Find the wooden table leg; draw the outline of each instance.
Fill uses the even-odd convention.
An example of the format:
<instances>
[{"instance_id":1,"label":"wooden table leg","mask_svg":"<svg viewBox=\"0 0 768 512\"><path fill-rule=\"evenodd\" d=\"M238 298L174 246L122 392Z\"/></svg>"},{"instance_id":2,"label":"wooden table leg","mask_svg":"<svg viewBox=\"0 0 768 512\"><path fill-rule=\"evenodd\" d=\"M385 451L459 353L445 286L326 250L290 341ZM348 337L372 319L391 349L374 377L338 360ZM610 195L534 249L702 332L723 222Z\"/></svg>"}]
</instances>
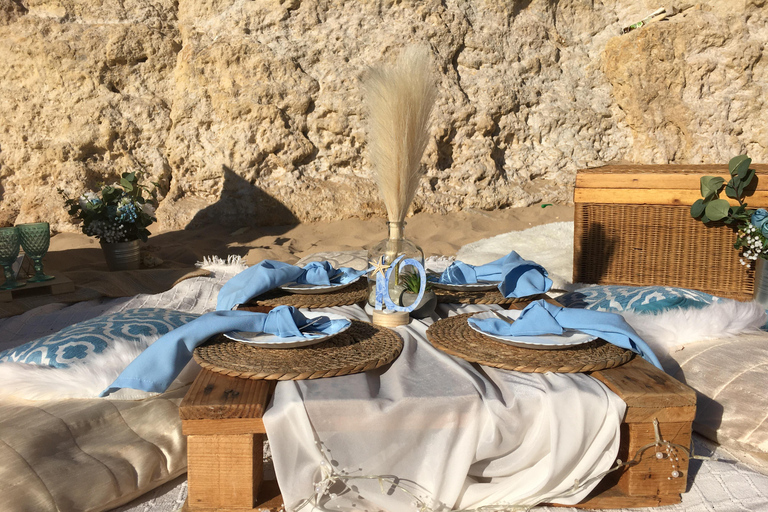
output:
<instances>
[{"instance_id":1,"label":"wooden table leg","mask_svg":"<svg viewBox=\"0 0 768 512\"><path fill-rule=\"evenodd\" d=\"M283 503L276 485L262 485L263 475L263 444L266 432L261 418L274 388L274 382L234 378L204 370L198 376L180 405L183 432L187 437L188 471L188 497L183 510L190 512L249 512L278 510Z\"/></svg>"}]
</instances>

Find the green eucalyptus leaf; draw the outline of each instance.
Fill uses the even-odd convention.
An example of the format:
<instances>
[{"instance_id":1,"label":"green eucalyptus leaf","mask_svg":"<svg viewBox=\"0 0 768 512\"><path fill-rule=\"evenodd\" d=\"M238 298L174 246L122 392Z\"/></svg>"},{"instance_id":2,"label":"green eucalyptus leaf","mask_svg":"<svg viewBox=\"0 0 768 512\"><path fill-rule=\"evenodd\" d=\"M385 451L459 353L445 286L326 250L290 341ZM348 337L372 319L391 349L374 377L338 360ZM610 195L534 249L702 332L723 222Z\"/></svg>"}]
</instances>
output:
<instances>
[{"instance_id":1,"label":"green eucalyptus leaf","mask_svg":"<svg viewBox=\"0 0 768 512\"><path fill-rule=\"evenodd\" d=\"M705 212L705 215L702 216L700 220L704 223L708 223L710 220L707 216Z\"/></svg>"},{"instance_id":2,"label":"green eucalyptus leaf","mask_svg":"<svg viewBox=\"0 0 768 512\"><path fill-rule=\"evenodd\" d=\"M738 169L743 165L746 160L747 162L746 167L748 168L752 160L745 154L743 155L739 155L730 159L728 166L730 174L733 176L738 174Z\"/></svg>"},{"instance_id":3,"label":"green eucalyptus leaf","mask_svg":"<svg viewBox=\"0 0 768 512\"><path fill-rule=\"evenodd\" d=\"M693 218L699 218L705 211L706 205L703 199L699 199L695 201L691 207L691 214Z\"/></svg>"},{"instance_id":4,"label":"green eucalyptus leaf","mask_svg":"<svg viewBox=\"0 0 768 512\"><path fill-rule=\"evenodd\" d=\"M122 187L123 187L126 192L131 192L134 188L132 183L128 180L125 178L121 178L120 182Z\"/></svg>"},{"instance_id":5,"label":"green eucalyptus leaf","mask_svg":"<svg viewBox=\"0 0 768 512\"><path fill-rule=\"evenodd\" d=\"M740 180L738 184L734 184L735 178L733 180L729 181L725 188L725 192L728 197L734 199L738 199L740 195L738 191L738 187L741 183Z\"/></svg>"},{"instance_id":6,"label":"green eucalyptus leaf","mask_svg":"<svg viewBox=\"0 0 768 512\"><path fill-rule=\"evenodd\" d=\"M755 176L755 169L748 169L747 173L744 179L740 180L740 184L737 188L737 190L739 197L743 196L745 190Z\"/></svg>"},{"instance_id":7,"label":"green eucalyptus leaf","mask_svg":"<svg viewBox=\"0 0 768 512\"><path fill-rule=\"evenodd\" d=\"M700 178L701 194L705 199L711 199L717 196L720 189L725 182L725 181L722 177L708 176L704 176Z\"/></svg>"},{"instance_id":8,"label":"green eucalyptus leaf","mask_svg":"<svg viewBox=\"0 0 768 512\"><path fill-rule=\"evenodd\" d=\"M735 207L733 206L730 208L731 212L730 217L736 220L741 221L749 221L752 216L747 214L746 209L743 205L740 205Z\"/></svg>"},{"instance_id":9,"label":"green eucalyptus leaf","mask_svg":"<svg viewBox=\"0 0 768 512\"><path fill-rule=\"evenodd\" d=\"M735 174L743 179L746 175L749 170L749 166L751 165L751 159L747 158L740 162L735 169Z\"/></svg>"},{"instance_id":10,"label":"green eucalyptus leaf","mask_svg":"<svg viewBox=\"0 0 768 512\"><path fill-rule=\"evenodd\" d=\"M724 219L728 216L730 206L727 200L722 199L718 199L710 202L706 207L705 212L707 217L712 220L716 221Z\"/></svg>"}]
</instances>

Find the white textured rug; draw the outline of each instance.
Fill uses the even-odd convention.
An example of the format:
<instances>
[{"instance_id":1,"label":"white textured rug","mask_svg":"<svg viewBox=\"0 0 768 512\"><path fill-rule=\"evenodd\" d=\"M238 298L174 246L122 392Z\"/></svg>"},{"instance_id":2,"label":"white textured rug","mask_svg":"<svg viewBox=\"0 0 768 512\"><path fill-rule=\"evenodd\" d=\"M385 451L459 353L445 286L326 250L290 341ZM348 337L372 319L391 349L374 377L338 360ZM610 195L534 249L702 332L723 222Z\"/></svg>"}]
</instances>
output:
<instances>
[{"instance_id":1,"label":"white textured rug","mask_svg":"<svg viewBox=\"0 0 768 512\"><path fill-rule=\"evenodd\" d=\"M572 280L574 223L570 222L558 222L536 226L522 231L515 231L480 240L461 247L457 253L456 259L472 265L480 265L493 261L506 255L514 250L524 259L533 261L543 266L553 281L553 290L567 290Z\"/></svg>"}]
</instances>

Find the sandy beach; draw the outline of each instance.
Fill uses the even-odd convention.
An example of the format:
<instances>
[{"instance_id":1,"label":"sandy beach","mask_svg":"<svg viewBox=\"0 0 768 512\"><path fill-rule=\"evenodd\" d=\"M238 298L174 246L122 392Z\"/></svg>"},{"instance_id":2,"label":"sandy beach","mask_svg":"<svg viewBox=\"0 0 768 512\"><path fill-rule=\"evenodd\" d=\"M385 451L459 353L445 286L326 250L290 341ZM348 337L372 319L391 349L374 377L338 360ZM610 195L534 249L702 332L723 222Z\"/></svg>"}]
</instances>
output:
<instances>
[{"instance_id":1,"label":"sandy beach","mask_svg":"<svg viewBox=\"0 0 768 512\"><path fill-rule=\"evenodd\" d=\"M248 227L236 229L213 225L202 229L173 231L156 231L142 247L142 253L163 261L154 268L170 270L188 269L207 256L219 256L240 255L250 266L264 259L273 259L292 263L315 252L361 249L386 237L386 221L382 217L365 220L358 219L269 227ZM573 220L573 206L554 205L545 207L537 206L490 211L472 210L444 215L421 213L406 219L406 235L423 248L425 256L438 255L452 256L463 245L481 239L542 224ZM85 271L106 272L107 268L97 240L81 234L59 233L52 238L49 252L44 261L47 271L66 275Z\"/></svg>"},{"instance_id":2,"label":"sandy beach","mask_svg":"<svg viewBox=\"0 0 768 512\"><path fill-rule=\"evenodd\" d=\"M106 297L127 297L142 293L159 293L171 288L179 279L202 273L194 266L205 258L215 256L225 259L232 255L241 256L248 266L270 259L291 263L318 252L361 250L387 237L385 218L358 219L268 227L234 227L211 225L202 228L171 231L162 231L157 224L149 227L155 231L141 248L144 266L138 271L109 271L97 239L80 233L58 233L52 237L49 251L43 261L47 273L72 279L76 292L57 295L20 293L20 297L10 302L0 302L0 318L15 315L52 302L70 303ZM573 220L573 206L552 205L544 207L537 206L490 211L471 210L443 215L424 213L415 214L406 220L406 236L422 247L425 256L454 256L459 249L466 244L512 231L520 231L537 225Z\"/></svg>"}]
</instances>

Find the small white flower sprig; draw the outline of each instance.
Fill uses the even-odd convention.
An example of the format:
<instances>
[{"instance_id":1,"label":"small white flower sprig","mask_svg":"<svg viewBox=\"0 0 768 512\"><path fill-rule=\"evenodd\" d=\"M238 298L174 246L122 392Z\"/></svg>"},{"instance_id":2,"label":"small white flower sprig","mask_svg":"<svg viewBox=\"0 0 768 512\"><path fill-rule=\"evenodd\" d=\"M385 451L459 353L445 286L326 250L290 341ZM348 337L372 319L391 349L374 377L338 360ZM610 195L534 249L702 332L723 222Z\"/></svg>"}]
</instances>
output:
<instances>
[{"instance_id":1,"label":"small white flower sprig","mask_svg":"<svg viewBox=\"0 0 768 512\"><path fill-rule=\"evenodd\" d=\"M768 255L767 237L768 233L768 211L762 208L754 211L751 216L750 222L739 229L737 240L735 247L743 249L742 256L740 260L741 265L748 266L759 258L766 258Z\"/></svg>"}]
</instances>

